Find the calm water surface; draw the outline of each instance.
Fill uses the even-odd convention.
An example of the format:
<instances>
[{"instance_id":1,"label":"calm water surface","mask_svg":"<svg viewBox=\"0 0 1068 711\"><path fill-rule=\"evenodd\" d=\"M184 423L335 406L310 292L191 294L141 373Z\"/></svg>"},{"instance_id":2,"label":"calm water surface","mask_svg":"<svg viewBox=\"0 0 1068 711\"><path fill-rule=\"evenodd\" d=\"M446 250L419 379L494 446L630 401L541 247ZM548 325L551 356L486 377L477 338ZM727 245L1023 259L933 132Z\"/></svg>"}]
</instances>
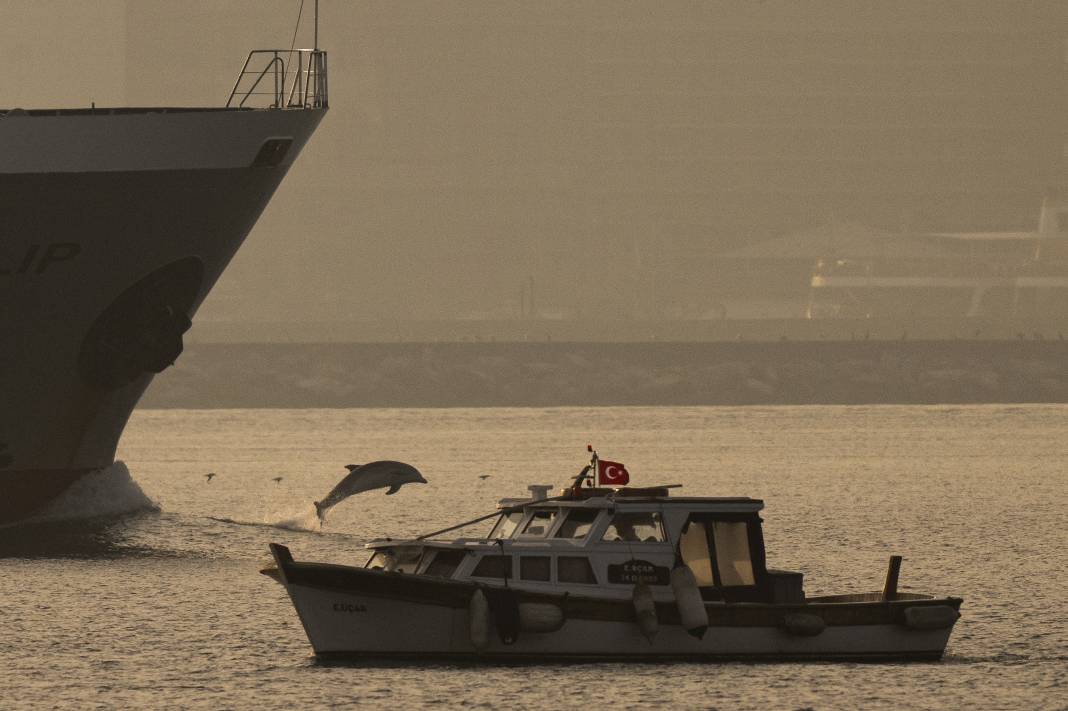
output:
<instances>
[{"instance_id":1,"label":"calm water surface","mask_svg":"<svg viewBox=\"0 0 1068 711\"><path fill-rule=\"evenodd\" d=\"M71 707L158 706L217 708L275 708L358 703L370 707L464 706L489 708L597 705L617 709L665 706L704 708L1068 708L1068 487L1066 481L1068 408L1057 406L975 407L616 408L582 409L137 411L119 449L134 482L119 467L87 485L55 515L106 513L156 502L160 510L78 522L48 522L0 530L0 699L3 706ZM808 594L878 590L889 554L903 553L902 588L966 598L944 663L890 664L450 666L339 666L316 663L283 589L260 574L270 540L287 543L299 559L363 562L362 544L372 537L413 535L490 511L499 497L523 494L528 483L563 484L584 464L586 443L627 464L637 484L683 483L688 493L763 497L769 565L804 571ZM408 461L422 470L431 484L407 486L394 497L371 491L334 509L323 531L290 530L263 524L307 525L312 504L344 475L343 465L386 458Z\"/></svg>"}]
</instances>

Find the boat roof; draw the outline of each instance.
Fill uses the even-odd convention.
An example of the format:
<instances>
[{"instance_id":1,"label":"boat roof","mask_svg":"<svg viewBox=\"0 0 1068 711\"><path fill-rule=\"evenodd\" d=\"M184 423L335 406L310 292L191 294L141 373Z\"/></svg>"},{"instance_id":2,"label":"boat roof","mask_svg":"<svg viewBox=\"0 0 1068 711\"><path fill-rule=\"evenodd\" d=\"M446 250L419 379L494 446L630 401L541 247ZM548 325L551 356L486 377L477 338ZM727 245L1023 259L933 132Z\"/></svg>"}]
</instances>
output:
<instances>
[{"instance_id":1,"label":"boat roof","mask_svg":"<svg viewBox=\"0 0 1068 711\"><path fill-rule=\"evenodd\" d=\"M558 496L539 499L530 497L501 499L497 508L503 510L525 508L613 508L621 505L640 504L656 504L657 509L665 506L705 511L760 511L764 505L763 500L746 497L712 497L670 496L670 490L674 486L660 486L656 487L611 489L600 488L562 489Z\"/></svg>"}]
</instances>

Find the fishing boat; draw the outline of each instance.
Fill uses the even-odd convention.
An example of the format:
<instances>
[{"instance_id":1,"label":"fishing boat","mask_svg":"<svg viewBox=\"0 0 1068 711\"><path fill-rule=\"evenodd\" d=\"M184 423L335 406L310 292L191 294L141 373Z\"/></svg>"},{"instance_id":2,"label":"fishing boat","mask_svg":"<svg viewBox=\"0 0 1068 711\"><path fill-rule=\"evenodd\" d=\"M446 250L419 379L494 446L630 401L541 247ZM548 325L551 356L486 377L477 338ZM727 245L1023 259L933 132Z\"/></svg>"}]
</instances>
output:
<instances>
[{"instance_id":1,"label":"fishing boat","mask_svg":"<svg viewBox=\"0 0 1068 711\"><path fill-rule=\"evenodd\" d=\"M759 500L745 497L692 497L673 495L678 485L632 488L624 465L600 459L595 455L571 485L550 497L551 486L534 485L528 497L502 500L494 513L409 540L382 539L367 544L372 554L363 567L296 561L287 546L270 544L276 566L261 571L284 585L317 657L456 659L495 661L621 660L772 661L804 660L933 661L942 658L963 599L897 591L901 557L891 557L883 591L806 597L801 573L767 568ZM493 519L488 535L443 540L438 536Z\"/></svg>"}]
</instances>

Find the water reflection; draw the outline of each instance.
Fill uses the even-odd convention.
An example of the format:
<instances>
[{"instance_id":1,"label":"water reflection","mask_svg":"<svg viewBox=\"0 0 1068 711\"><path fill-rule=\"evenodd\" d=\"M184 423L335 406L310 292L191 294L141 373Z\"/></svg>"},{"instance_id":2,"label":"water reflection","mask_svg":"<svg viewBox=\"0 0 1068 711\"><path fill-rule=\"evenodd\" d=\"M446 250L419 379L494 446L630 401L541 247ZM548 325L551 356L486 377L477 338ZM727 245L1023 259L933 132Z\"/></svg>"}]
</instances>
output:
<instances>
[{"instance_id":1,"label":"water reflection","mask_svg":"<svg viewBox=\"0 0 1068 711\"><path fill-rule=\"evenodd\" d=\"M0 530L0 558L47 559L61 558L72 559L112 559L136 557L167 557L182 554L142 544L143 530L158 528L164 515L157 511L147 511L133 514L80 520L35 522L9 525Z\"/></svg>"}]
</instances>

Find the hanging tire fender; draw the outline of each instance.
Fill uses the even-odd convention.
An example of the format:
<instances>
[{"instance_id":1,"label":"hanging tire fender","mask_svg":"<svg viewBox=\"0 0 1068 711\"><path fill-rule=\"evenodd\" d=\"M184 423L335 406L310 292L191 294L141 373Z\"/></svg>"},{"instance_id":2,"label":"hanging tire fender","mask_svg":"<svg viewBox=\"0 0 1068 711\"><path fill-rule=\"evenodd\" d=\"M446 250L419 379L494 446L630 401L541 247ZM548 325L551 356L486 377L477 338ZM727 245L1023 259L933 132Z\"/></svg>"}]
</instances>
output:
<instances>
[{"instance_id":1,"label":"hanging tire fender","mask_svg":"<svg viewBox=\"0 0 1068 711\"><path fill-rule=\"evenodd\" d=\"M632 600L637 624L643 635L651 644L658 632L659 625L652 591L648 584L639 583L634 586L632 594Z\"/></svg>"},{"instance_id":2,"label":"hanging tire fender","mask_svg":"<svg viewBox=\"0 0 1068 711\"><path fill-rule=\"evenodd\" d=\"M525 602L519 602L518 609L520 630L524 632L541 633L549 633L554 632L562 628L566 620L563 608L553 603Z\"/></svg>"},{"instance_id":3,"label":"hanging tire fender","mask_svg":"<svg viewBox=\"0 0 1068 711\"><path fill-rule=\"evenodd\" d=\"M904 610L904 623L907 628L915 630L934 630L952 627L960 616L960 612L948 605L936 605L932 606L917 606L909 607Z\"/></svg>"},{"instance_id":4,"label":"hanging tire fender","mask_svg":"<svg viewBox=\"0 0 1068 711\"><path fill-rule=\"evenodd\" d=\"M674 593L683 628L692 636L698 639L702 639L708 627L709 623L707 612L693 573L689 567L682 565L673 569L670 574L670 583Z\"/></svg>"},{"instance_id":5,"label":"hanging tire fender","mask_svg":"<svg viewBox=\"0 0 1068 711\"><path fill-rule=\"evenodd\" d=\"M791 613L785 615L783 620L782 627L788 632L793 635L803 637L815 637L822 633L826 628L826 624L822 617L814 614L802 613Z\"/></svg>"},{"instance_id":6,"label":"hanging tire fender","mask_svg":"<svg viewBox=\"0 0 1068 711\"><path fill-rule=\"evenodd\" d=\"M487 599L481 588L477 588L473 594L468 604L469 630L470 640L473 647L479 652L485 651L489 644L490 611Z\"/></svg>"}]
</instances>

